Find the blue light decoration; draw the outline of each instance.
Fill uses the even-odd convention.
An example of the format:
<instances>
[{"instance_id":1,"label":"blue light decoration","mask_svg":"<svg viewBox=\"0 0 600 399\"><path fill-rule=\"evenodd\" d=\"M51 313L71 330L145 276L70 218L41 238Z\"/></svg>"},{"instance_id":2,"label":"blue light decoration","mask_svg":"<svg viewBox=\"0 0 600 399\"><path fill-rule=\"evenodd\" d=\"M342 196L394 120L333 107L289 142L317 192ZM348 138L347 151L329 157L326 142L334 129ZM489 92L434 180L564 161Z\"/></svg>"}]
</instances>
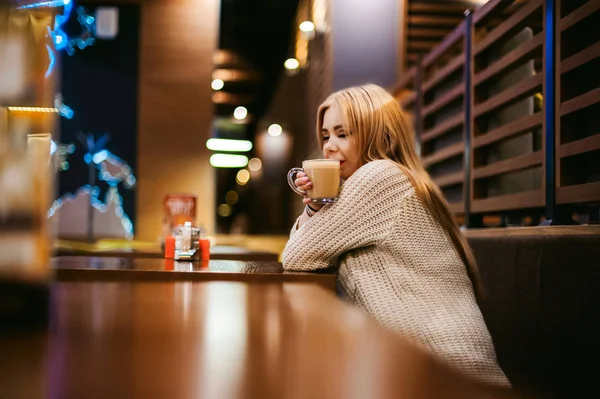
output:
<instances>
[{"instance_id":1,"label":"blue light decoration","mask_svg":"<svg viewBox=\"0 0 600 399\"><path fill-rule=\"evenodd\" d=\"M63 7L63 13L56 15L53 28L48 27L48 36L52 39L55 49L59 51L67 47L69 41L68 37L61 27L69 20L73 5L72 0L53 0L29 4L18 7L18 9L54 8ZM51 47L47 45L46 48L49 55L49 65L44 77L48 78L51 75L56 63L56 56Z\"/></svg>"},{"instance_id":2,"label":"blue light decoration","mask_svg":"<svg viewBox=\"0 0 600 399\"><path fill-rule=\"evenodd\" d=\"M49 45L45 45L48 52L49 60L49 65L45 75L46 80L51 74L53 70L56 63L56 57L54 53Z\"/></svg>"},{"instance_id":3,"label":"blue light decoration","mask_svg":"<svg viewBox=\"0 0 600 399\"><path fill-rule=\"evenodd\" d=\"M64 171L69 169L70 165L68 161L66 160L68 156L74 153L75 149L75 144L67 144L69 145L58 143L58 144L51 139L50 154L52 156L56 155L56 160L55 164L58 171Z\"/></svg>"},{"instance_id":4,"label":"blue light decoration","mask_svg":"<svg viewBox=\"0 0 600 399\"><path fill-rule=\"evenodd\" d=\"M87 151L84 156L84 160L89 166L98 170L97 179L108 183L109 189L104 200L99 199L100 188L87 184L75 190L75 194L68 193L54 201L48 213L49 218L68 200L72 200L81 192L88 194L90 198L90 206L102 213L107 213L111 201L115 206L115 214L119 218L127 239L133 239L134 234L133 225L129 216L125 213L122 205L123 199L118 188L121 182L126 189L132 189L136 183L136 179L130 166L123 160L106 149L105 146L108 141L108 135L104 135L97 140L90 134L85 135L80 134L79 139ZM72 154L75 150L75 145L55 144L57 154ZM116 168L117 172L112 174L109 170L109 166ZM64 163L68 163L63 159L59 159L59 168Z\"/></svg>"},{"instance_id":5,"label":"blue light decoration","mask_svg":"<svg viewBox=\"0 0 600 399\"><path fill-rule=\"evenodd\" d=\"M18 7L18 9L25 9L46 8L52 8L61 7L65 5L71 1L69 0L54 0L50 1L46 1L37 3L28 4L23 6Z\"/></svg>"},{"instance_id":6,"label":"blue light decoration","mask_svg":"<svg viewBox=\"0 0 600 399\"><path fill-rule=\"evenodd\" d=\"M78 48L81 50L85 49L85 48L94 44L96 40L93 34L95 26L95 17L87 14L85 8L80 5L77 9L77 19L81 26L82 30L80 36L73 38L68 38L67 44L65 48L67 53L72 56L75 52L75 49Z\"/></svg>"},{"instance_id":7,"label":"blue light decoration","mask_svg":"<svg viewBox=\"0 0 600 399\"><path fill-rule=\"evenodd\" d=\"M95 22L95 17L86 13L85 8L81 6L77 7L77 19L82 29L79 35L75 37L69 37L62 28L65 23L69 20L73 7L73 0L53 0L29 4L18 7L18 9L57 8L62 7L63 10L61 14L56 15L52 29L48 27L48 35L51 39L56 51L65 50L69 55L73 55L77 48L81 50L94 44L96 40L94 36ZM49 57L49 65L44 77L48 78L51 75L56 64L56 56L51 47L47 45L46 47Z\"/></svg>"},{"instance_id":8,"label":"blue light decoration","mask_svg":"<svg viewBox=\"0 0 600 399\"><path fill-rule=\"evenodd\" d=\"M72 119L74 115L74 111L68 106L63 103L63 98L61 93L57 93L55 96L54 106L58 111L59 114L67 119Z\"/></svg>"},{"instance_id":9,"label":"blue light decoration","mask_svg":"<svg viewBox=\"0 0 600 399\"><path fill-rule=\"evenodd\" d=\"M110 187L103 201L98 198L100 190L99 187L93 187L88 184L77 189L75 194L71 193L66 194L54 201L48 212L48 218L52 217L58 209L62 207L67 201L74 200L79 193L84 193L89 195L90 199L90 205L101 213L106 213L109 208L108 204L112 201L115 205L115 213L117 217L119 217L121 225L125 232L125 237L131 240L134 236L134 232L133 225L130 219L123 209L122 202L122 197L116 187Z\"/></svg>"}]
</instances>

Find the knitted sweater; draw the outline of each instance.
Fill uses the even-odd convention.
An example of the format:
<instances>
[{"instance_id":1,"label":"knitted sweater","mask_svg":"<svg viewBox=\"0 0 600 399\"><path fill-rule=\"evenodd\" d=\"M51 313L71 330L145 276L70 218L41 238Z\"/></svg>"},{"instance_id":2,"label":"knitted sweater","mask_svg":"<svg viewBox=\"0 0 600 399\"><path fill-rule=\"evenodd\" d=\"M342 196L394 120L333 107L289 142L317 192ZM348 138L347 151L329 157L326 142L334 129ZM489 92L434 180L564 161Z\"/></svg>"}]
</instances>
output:
<instances>
[{"instance_id":1,"label":"knitted sweater","mask_svg":"<svg viewBox=\"0 0 600 399\"><path fill-rule=\"evenodd\" d=\"M283 254L283 266L285 270L308 271L335 266L339 267L339 284L350 300L372 316L387 328L401 333L432 352L454 369L478 381L498 386L511 386L497 362L494 345L475 298L473 288L464 264L454 247L448 234L432 216L419 199L406 175L391 161L379 160L370 162L358 169L342 186L337 203L325 206L298 229L294 226Z\"/></svg>"}]
</instances>

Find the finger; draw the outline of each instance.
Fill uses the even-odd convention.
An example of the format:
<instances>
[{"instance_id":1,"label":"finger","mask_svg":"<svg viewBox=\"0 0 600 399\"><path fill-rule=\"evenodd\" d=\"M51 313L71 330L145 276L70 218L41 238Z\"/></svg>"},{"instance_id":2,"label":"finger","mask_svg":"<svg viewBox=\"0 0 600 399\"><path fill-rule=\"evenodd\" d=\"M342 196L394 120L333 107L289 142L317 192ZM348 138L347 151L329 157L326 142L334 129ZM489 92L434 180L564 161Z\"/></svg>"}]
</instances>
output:
<instances>
[{"instance_id":1,"label":"finger","mask_svg":"<svg viewBox=\"0 0 600 399\"><path fill-rule=\"evenodd\" d=\"M300 171L300 173L299 171L296 175L297 178L306 177L306 174L305 173Z\"/></svg>"},{"instance_id":2,"label":"finger","mask_svg":"<svg viewBox=\"0 0 600 399\"><path fill-rule=\"evenodd\" d=\"M312 188L312 183L307 179L309 178L299 178L301 179L296 179L294 183L296 186L297 187L302 190L306 190Z\"/></svg>"},{"instance_id":3,"label":"finger","mask_svg":"<svg viewBox=\"0 0 600 399\"><path fill-rule=\"evenodd\" d=\"M307 205L312 203L311 199L307 197L304 197L303 200L303 204Z\"/></svg>"}]
</instances>

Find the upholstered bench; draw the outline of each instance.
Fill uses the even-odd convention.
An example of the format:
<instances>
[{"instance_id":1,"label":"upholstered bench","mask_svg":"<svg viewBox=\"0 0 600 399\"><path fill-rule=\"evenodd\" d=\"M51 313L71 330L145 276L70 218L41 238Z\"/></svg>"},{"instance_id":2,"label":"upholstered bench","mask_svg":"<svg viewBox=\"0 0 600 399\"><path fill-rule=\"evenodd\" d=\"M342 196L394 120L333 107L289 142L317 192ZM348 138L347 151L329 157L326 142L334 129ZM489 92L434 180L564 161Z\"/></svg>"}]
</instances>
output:
<instances>
[{"instance_id":1,"label":"upholstered bench","mask_svg":"<svg viewBox=\"0 0 600 399\"><path fill-rule=\"evenodd\" d=\"M475 254L482 276L484 295L480 305L485 319L496 346L499 361L515 388L546 397L567 398L596 396L600 371L600 331L593 326L600 324L600 226L579 226L575 227L544 227L467 231L468 240Z\"/></svg>"}]
</instances>

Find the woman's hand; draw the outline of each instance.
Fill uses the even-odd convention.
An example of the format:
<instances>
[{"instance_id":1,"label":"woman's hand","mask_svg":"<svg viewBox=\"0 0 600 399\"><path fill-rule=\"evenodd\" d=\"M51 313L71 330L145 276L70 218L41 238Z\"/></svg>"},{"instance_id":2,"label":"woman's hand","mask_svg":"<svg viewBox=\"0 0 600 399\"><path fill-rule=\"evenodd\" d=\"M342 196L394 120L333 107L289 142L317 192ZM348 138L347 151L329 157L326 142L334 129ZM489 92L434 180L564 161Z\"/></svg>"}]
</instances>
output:
<instances>
[{"instance_id":1,"label":"woman's hand","mask_svg":"<svg viewBox=\"0 0 600 399\"><path fill-rule=\"evenodd\" d=\"M306 192L313 187L312 183L308 177L304 172L298 172L295 179L294 183L298 189L302 190ZM321 209L324 205L317 204L313 204L310 198L305 194L302 202L306 205L310 204L311 208L317 210Z\"/></svg>"}]
</instances>

